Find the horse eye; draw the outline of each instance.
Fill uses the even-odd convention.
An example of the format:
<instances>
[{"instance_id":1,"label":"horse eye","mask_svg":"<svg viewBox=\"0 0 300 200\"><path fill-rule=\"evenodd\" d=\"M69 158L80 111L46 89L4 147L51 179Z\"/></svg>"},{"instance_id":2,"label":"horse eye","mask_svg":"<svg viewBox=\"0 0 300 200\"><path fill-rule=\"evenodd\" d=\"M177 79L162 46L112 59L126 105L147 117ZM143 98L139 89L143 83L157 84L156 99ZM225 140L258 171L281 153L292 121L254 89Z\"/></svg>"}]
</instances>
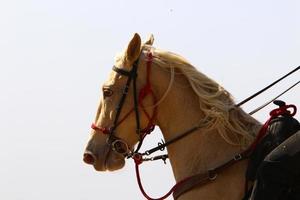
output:
<instances>
[{"instance_id":1,"label":"horse eye","mask_svg":"<svg viewBox=\"0 0 300 200\"><path fill-rule=\"evenodd\" d=\"M111 89L107 88L103 88L103 96L105 97L109 97L113 95L113 91Z\"/></svg>"}]
</instances>

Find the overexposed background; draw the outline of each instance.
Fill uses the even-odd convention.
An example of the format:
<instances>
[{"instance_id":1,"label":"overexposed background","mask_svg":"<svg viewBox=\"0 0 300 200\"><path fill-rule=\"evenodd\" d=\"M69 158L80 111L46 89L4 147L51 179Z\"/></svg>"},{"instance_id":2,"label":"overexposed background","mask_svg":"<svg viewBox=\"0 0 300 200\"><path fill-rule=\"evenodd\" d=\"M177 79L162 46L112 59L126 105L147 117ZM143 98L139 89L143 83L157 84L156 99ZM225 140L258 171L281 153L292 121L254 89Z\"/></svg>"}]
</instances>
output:
<instances>
[{"instance_id":1,"label":"overexposed background","mask_svg":"<svg viewBox=\"0 0 300 200\"><path fill-rule=\"evenodd\" d=\"M155 37L154 46L175 52L185 57L200 70L214 79L230 91L238 102L262 88L300 64L300 2L295 0L264 0L240 1L234 0L224 1L220 0L204 1L155 0L151 1L131 0L90 1L68 0L2 0L0 4L0 159L0 200L53 200L68 199L77 200L110 199L143 199L136 184L133 161L129 161L123 170L111 173L100 173L82 162L82 156L100 96L100 87L111 69L115 54L125 47L136 31L145 39L152 32ZM170 165L164 165L161 161L142 165L142 176L147 192L156 197L166 192L174 183ZM299 80L299 71L297 73L243 107L250 111L275 96L289 86ZM300 90L298 86L280 99L300 106ZM270 105L254 116L262 122L268 118L268 113L274 106ZM157 130L147 142L149 147L160 141L161 135Z\"/></svg>"}]
</instances>

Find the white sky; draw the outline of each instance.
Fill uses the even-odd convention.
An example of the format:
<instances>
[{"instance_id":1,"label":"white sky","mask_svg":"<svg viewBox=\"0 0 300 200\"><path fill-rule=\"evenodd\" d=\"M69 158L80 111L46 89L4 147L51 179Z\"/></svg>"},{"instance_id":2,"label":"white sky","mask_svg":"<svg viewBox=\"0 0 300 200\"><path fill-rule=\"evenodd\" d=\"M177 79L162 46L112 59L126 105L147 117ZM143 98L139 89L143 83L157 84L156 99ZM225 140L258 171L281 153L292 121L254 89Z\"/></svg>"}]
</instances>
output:
<instances>
[{"instance_id":1,"label":"white sky","mask_svg":"<svg viewBox=\"0 0 300 200\"><path fill-rule=\"evenodd\" d=\"M82 200L105 199L143 199L136 184L133 162L129 161L123 170L112 173L98 173L82 162L82 154L90 131L89 127L94 118L100 94L100 87L111 69L114 56L126 46L135 31L145 39L152 32L155 37L155 46L178 53L186 58L200 70L220 83L239 101L252 94L294 68L300 65L300 2L295 0L281 1L277 0L227 1L155 0L151 1L131 0L92 1L56 0L49 1L35 0L2 0L0 4L0 156L1 163L0 172L0 199L11 200L58 200L63 199ZM142 165L142 174L146 190L152 195L157 197L166 192L174 182L170 166L157 163ZM244 107L249 112L299 80L299 72ZM300 93L299 86L280 99L300 105ZM266 120L269 112L275 106L270 106L254 116L262 122ZM155 145L161 138L157 131L153 136L148 146Z\"/></svg>"}]
</instances>

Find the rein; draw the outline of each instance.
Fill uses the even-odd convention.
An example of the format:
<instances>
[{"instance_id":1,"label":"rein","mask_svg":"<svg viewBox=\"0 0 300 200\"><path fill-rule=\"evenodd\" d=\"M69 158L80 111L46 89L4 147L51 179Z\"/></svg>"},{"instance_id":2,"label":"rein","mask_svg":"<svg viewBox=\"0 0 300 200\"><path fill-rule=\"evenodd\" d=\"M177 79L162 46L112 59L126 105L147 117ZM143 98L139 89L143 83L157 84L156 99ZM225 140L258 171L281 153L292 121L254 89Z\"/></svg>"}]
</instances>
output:
<instances>
[{"instance_id":1,"label":"rein","mask_svg":"<svg viewBox=\"0 0 300 200\"><path fill-rule=\"evenodd\" d=\"M242 160L246 159L266 133L266 129L270 120L282 113L289 113L287 109L295 106L286 106L278 109L270 113L271 117L263 126L259 132L258 136L248 149L234 156L233 158L221 165L204 173L194 175L186 178L176 183L170 190L170 191L160 198L151 198L145 191L142 185L139 170L139 165L146 161L162 160L165 162L169 155L166 154L148 158L143 157L148 156L155 152L164 150L169 145L189 135L199 129L205 127L210 120L208 116L202 119L198 124L175 137L166 142L159 143L156 147L150 149L142 153L139 152L145 137L153 131L155 126L154 123L157 113L157 107L158 103L151 87L150 77L151 73L151 66L153 57L151 52L148 52L146 61L147 71L146 82L137 95L137 87L136 82L138 74L137 73L139 58L134 62L130 71L129 71L113 66L114 71L119 74L127 77L127 81L118 105L116 109L116 113L112 127L100 127L93 123L91 128L104 134L108 135L107 144L111 146L111 149L118 153L123 154L126 158L130 158L134 159L137 181L140 189L142 193L147 200L163 200L173 193L174 199L176 199L182 194L188 191L197 185L202 185L215 180L219 172L232 165ZM126 142L116 136L115 135L116 128L133 112L135 113L136 123L136 132L139 137L139 141L135 150L131 150ZM133 88L134 106L121 120L119 118L131 84L132 82ZM252 99L296 71L299 70L300 66L295 69L258 92L239 103L234 106L239 107ZM153 106L152 115L149 114L143 104L143 100L149 95L152 95ZM140 120L140 107L141 109L148 119L148 125L143 129L141 129ZM261 110L262 106L257 109L255 111ZM285 92L276 97L277 98L286 92L287 90ZM288 89L289 90L300 82ZM296 111L294 109L293 115Z\"/></svg>"},{"instance_id":2,"label":"rein","mask_svg":"<svg viewBox=\"0 0 300 200\"><path fill-rule=\"evenodd\" d=\"M287 77L295 72L300 69L300 66L297 67L293 70L288 73L272 83L259 91L249 97L237 104L236 103L236 107L239 107L247 102L251 100L257 96L264 92L273 86ZM298 81L297 85L299 83Z\"/></svg>"}]
</instances>

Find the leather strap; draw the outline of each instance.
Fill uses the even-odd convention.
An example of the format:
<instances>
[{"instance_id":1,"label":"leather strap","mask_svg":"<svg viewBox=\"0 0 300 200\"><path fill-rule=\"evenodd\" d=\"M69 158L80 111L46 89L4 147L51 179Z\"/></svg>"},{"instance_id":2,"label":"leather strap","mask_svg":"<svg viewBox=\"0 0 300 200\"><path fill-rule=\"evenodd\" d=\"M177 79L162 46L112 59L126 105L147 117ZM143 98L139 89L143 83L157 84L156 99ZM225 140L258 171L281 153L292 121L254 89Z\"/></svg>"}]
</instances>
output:
<instances>
[{"instance_id":1,"label":"leather strap","mask_svg":"<svg viewBox=\"0 0 300 200\"><path fill-rule=\"evenodd\" d=\"M173 192L173 196L174 200L175 200L180 196L186 192L192 189L197 186L203 185L209 182L213 181L213 179L211 179L209 173L207 172L208 173L203 173L195 175L191 177L187 180L182 183L180 187L179 187Z\"/></svg>"},{"instance_id":2,"label":"leather strap","mask_svg":"<svg viewBox=\"0 0 300 200\"><path fill-rule=\"evenodd\" d=\"M119 68L115 66L113 66L112 70L113 68L113 71L117 72L117 73L128 77L132 75L132 71L127 71L123 69Z\"/></svg>"},{"instance_id":3,"label":"leather strap","mask_svg":"<svg viewBox=\"0 0 300 200\"><path fill-rule=\"evenodd\" d=\"M217 178L218 173L238 162L247 158L246 153L246 151L243 152L243 153L235 155L232 159L220 166L214 169L208 171L204 173L200 173L190 177L183 182L173 193L174 200L175 200L180 196L186 192L194 188L194 187L203 185L213 181Z\"/></svg>"}]
</instances>

